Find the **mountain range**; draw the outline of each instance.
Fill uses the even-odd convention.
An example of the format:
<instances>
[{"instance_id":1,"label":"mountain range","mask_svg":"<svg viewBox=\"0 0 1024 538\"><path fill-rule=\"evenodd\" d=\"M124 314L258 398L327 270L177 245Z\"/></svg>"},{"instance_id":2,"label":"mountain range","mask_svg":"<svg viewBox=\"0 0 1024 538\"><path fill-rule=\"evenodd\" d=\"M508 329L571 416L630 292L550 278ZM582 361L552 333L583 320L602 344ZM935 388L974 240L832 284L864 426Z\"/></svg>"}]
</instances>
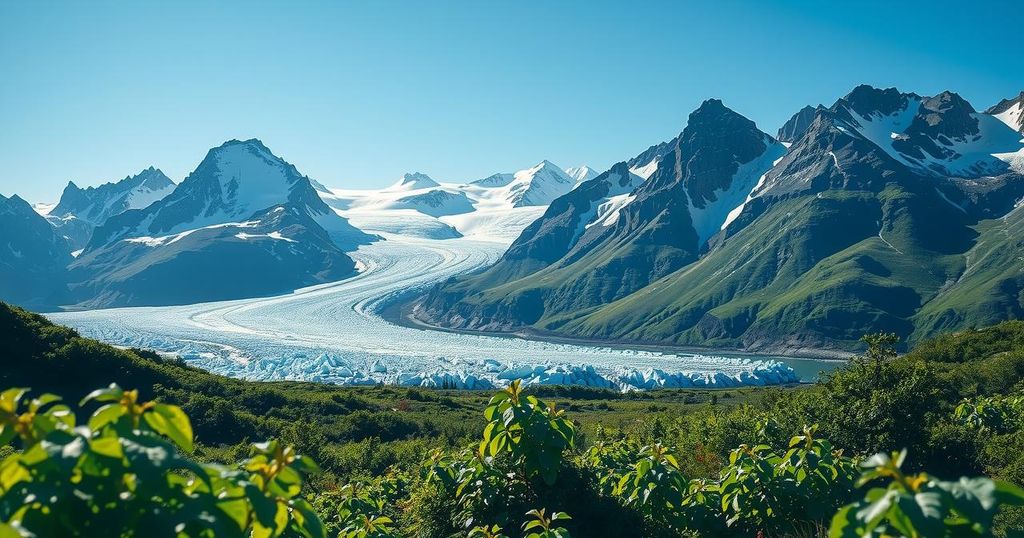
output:
<instances>
[{"instance_id":1,"label":"mountain range","mask_svg":"<svg viewBox=\"0 0 1024 538\"><path fill-rule=\"evenodd\" d=\"M1018 234L1024 223L1024 92L980 112L953 91L927 96L860 85L828 107L813 104L798 111L772 136L716 98L707 100L691 114L679 135L597 173L586 165L564 169L545 160L527 168L463 182L438 181L423 172L411 172L381 191L331 189L309 178L257 140L232 140L210 150L193 172L177 184L154 167L116 182L83 189L70 182L56 205L34 207L16 196L0 199L0 298L38 309L180 304L276 294L355 276L358 267L349 254L367 244L406 236L435 240L464 238L510 245L497 262L483 270L449 279L413 300L405 311L422 323L460 330L505 332L628 343L716 346L775 352L854 349L861 334L879 330L895 331L913 342L938 332L1024 317L1024 284Z\"/></svg>"},{"instance_id":2,"label":"mountain range","mask_svg":"<svg viewBox=\"0 0 1024 538\"><path fill-rule=\"evenodd\" d=\"M708 100L691 114L682 134L614 167L551 203L543 216L529 226L496 264L479 273L448 280L417 301L412 313L422 321L457 329L513 332L637 343L726 346L750 350L795 352L811 349L852 349L861 334L879 330L895 331L913 341L940 331L986 324L1024 314L1018 244L1013 233L1021 217L1018 202L1024 194L1024 142L1018 130L1020 97L981 113L951 91L928 97L861 85L829 107L808 107L796 113L778 133L784 144L717 100Z\"/></svg>"}]
</instances>

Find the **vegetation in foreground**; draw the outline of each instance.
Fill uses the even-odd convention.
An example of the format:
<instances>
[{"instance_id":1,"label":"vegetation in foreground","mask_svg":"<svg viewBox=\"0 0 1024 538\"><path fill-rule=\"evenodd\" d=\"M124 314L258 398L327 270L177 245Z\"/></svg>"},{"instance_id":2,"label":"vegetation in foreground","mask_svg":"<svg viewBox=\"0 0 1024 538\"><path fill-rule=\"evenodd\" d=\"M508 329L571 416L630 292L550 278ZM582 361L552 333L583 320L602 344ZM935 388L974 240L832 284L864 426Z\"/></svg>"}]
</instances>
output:
<instances>
[{"instance_id":1,"label":"vegetation in foreground","mask_svg":"<svg viewBox=\"0 0 1024 538\"><path fill-rule=\"evenodd\" d=\"M250 453L249 441L280 436L274 450L322 462L323 472L305 476L316 468L297 469L285 488L292 497L265 495L285 507L288 522L252 535L316 534L316 521L324 522L324 533L346 536L530 536L830 535L1014 535L1022 526L1019 485L1024 466L1021 420L1021 374L1024 369L1024 324L1014 322L928 341L903 358L890 357L884 340L876 341L870 353L811 388L736 391L666 391L629 395L569 387L540 387L531 393L515 386L488 400L489 395L385 388L349 389L303 384L258 384L220 378L158 357L101 345L21 310L0 307L4 364L0 386L33 386L73 401L110 381L146 389L131 405L158 398L138 416L180 417L172 409L183 408L197 444L156 419L139 418L141 427L117 431L124 415L105 423L84 420L68 433L67 410L49 396L33 402L19 391L12 415L57 413L53 426L0 450L5 462L24 461L55 436L78 446L116 437L123 448L157 440L173 448L175 471L163 470L163 483L211 490L201 476L216 471L226 489L257 480L251 458L268 458L269 443ZM93 461L73 450L42 451L72 459L70 487L80 487ZM2 471L2 520L11 522L19 499ZM120 500L132 478L102 489ZM291 501L309 502L315 521L302 511L286 504ZM92 416L110 402L84 402ZM203 496L208 490L183 490L186 497ZM116 476L130 476L123 458ZM121 511L134 503L121 502L110 505ZM244 462L224 468L211 462ZM256 496L241 503L261 504Z\"/></svg>"}]
</instances>

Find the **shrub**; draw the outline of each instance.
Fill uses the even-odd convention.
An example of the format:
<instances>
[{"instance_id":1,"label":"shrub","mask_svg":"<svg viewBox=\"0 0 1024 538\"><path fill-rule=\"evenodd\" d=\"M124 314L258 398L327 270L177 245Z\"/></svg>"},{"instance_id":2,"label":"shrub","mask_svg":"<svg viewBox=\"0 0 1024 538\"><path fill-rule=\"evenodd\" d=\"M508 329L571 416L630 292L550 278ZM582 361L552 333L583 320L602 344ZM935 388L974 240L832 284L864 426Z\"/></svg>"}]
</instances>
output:
<instances>
[{"instance_id":1,"label":"shrub","mask_svg":"<svg viewBox=\"0 0 1024 538\"><path fill-rule=\"evenodd\" d=\"M90 393L79 405L95 402L101 404L84 424L77 424L75 414L55 396L47 394L25 401L26 389L11 389L0 393L0 442L18 441L22 451L7 456L0 465L0 534L23 533L39 536L129 536L144 528L153 536L249 536L274 537L288 531L310 538L325 536L324 525L309 503L299 495L305 475L319 471L316 464L275 441L254 445L252 457L238 467L196 463L185 454L193 450L192 424L177 406L139 400L138 391L126 391L115 385Z\"/></svg>"}]
</instances>

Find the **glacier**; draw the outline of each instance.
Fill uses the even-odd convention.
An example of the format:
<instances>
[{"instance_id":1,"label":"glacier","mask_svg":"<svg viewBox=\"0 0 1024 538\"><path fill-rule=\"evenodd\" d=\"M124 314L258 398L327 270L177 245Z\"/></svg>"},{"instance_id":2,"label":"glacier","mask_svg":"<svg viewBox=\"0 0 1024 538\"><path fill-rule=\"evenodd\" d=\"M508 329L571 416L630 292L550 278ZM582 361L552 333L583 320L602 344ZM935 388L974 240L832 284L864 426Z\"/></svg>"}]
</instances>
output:
<instances>
[{"instance_id":1,"label":"glacier","mask_svg":"<svg viewBox=\"0 0 1024 538\"><path fill-rule=\"evenodd\" d=\"M514 379L543 384L575 384L627 391L669 387L729 387L794 383L817 372L798 375L792 360L779 357L735 357L625 349L604 346L558 343L518 338L426 330L391 323L381 315L386 307L449 277L492 264L506 249L505 242L460 238L440 240L388 234L385 241L359 247L352 255L362 270L354 277L277 296L179 306L121 308L47 314L52 321L73 327L83 335L119 346L145 348L184 359L188 363L220 374L252 380L299 380L352 385L396 384L406 386L488 389L505 386ZM814 362L813 367L832 368L827 362Z\"/></svg>"}]
</instances>

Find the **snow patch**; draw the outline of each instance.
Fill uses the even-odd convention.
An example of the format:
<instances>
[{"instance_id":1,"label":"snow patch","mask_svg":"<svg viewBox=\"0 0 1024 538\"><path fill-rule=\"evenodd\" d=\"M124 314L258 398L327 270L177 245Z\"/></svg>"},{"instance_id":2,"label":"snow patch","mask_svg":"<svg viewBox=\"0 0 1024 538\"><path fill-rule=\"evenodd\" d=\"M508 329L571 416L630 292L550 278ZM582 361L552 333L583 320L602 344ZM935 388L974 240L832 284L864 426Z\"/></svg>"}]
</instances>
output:
<instances>
[{"instance_id":1,"label":"snow patch","mask_svg":"<svg viewBox=\"0 0 1024 538\"><path fill-rule=\"evenodd\" d=\"M659 158L655 158L646 164L641 166L635 166L629 171L645 179L649 179L658 168Z\"/></svg>"}]
</instances>

